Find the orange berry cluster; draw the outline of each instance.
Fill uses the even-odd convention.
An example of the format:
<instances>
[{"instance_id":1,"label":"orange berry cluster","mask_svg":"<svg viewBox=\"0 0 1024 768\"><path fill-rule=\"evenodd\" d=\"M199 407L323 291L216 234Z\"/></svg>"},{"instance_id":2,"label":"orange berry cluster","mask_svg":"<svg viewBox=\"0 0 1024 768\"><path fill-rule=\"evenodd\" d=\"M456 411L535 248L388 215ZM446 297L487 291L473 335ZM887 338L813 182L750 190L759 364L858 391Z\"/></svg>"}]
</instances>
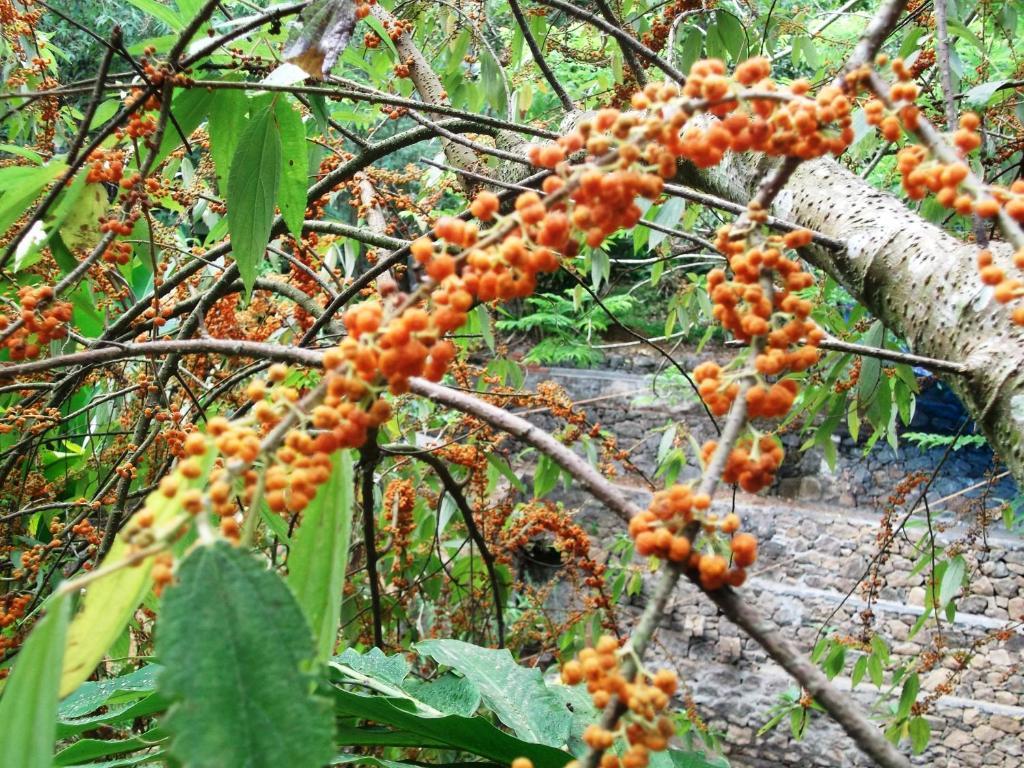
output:
<instances>
[{"instance_id":1,"label":"orange berry cluster","mask_svg":"<svg viewBox=\"0 0 1024 768\"><path fill-rule=\"evenodd\" d=\"M23 286L17 291L21 307L20 314L22 325L2 343L9 350L12 361L38 358L42 346L54 340L64 339L67 335L67 323L72 319L72 305L67 302L53 302L54 292L52 287L44 285L39 287ZM0 314L0 330L7 328L11 322L6 315Z\"/></svg>"},{"instance_id":2,"label":"orange berry cluster","mask_svg":"<svg viewBox=\"0 0 1024 768\"><path fill-rule=\"evenodd\" d=\"M702 553L695 550L686 531L694 523L709 537L717 531L733 536L732 542L754 538L748 534L737 534L740 524L739 516L731 513L721 519L709 512L711 500L707 493L694 493L689 486L678 484L655 494L649 507L632 518L629 525L629 533L634 538L637 553L643 556L655 556L668 560L697 574L704 589L719 589L725 584L738 587L744 583L746 576L745 569L754 559L735 558L732 569L723 557L712 552Z\"/></svg>"},{"instance_id":3,"label":"orange berry cluster","mask_svg":"<svg viewBox=\"0 0 1024 768\"><path fill-rule=\"evenodd\" d=\"M698 61L693 64L679 100L674 86L651 84L633 97L632 104L636 109L660 109L665 118L658 141L673 155L689 160L699 167L710 167L719 163L726 151L743 152L752 150L778 156L792 156L810 159L830 153L839 154L853 141L851 105L846 95L837 86L825 86L813 99L806 96L811 84L799 79L783 90L770 79L770 60L760 57L742 62L731 77L727 75L724 63L716 59ZM721 119L706 128L690 127L680 133L691 114L701 108Z\"/></svg>"},{"instance_id":4,"label":"orange berry cluster","mask_svg":"<svg viewBox=\"0 0 1024 768\"><path fill-rule=\"evenodd\" d=\"M0 600L0 628L5 628L10 626L23 617L25 612L32 601L32 593L26 593L19 595L4 595Z\"/></svg>"},{"instance_id":5,"label":"orange berry cluster","mask_svg":"<svg viewBox=\"0 0 1024 768\"><path fill-rule=\"evenodd\" d=\"M399 394L408 391L408 378L423 376L438 381L456 355L454 344L440 337L465 322L465 312L437 311L432 314L418 307L411 307L391 319L383 327L383 308L378 301L367 301L352 308L344 314L344 322L349 334L336 348L329 351L324 358L324 368L335 373L349 368L356 378L346 374L335 382L328 380L328 386L335 388L335 397L340 399L347 395L359 400L367 390L367 385L375 384L380 376L384 377L392 393Z\"/></svg>"},{"instance_id":6,"label":"orange berry cluster","mask_svg":"<svg viewBox=\"0 0 1024 768\"><path fill-rule=\"evenodd\" d=\"M624 735L630 747L621 757L609 752L602 755L601 768L645 768L650 763L650 751L664 751L668 746L668 740L676 731L671 720L663 714L678 686L678 678L672 670L663 669L651 676L639 671L630 682L622 673L617 652L620 644L613 636L601 636L595 648L583 648L578 658L566 662L562 668L562 680L568 685L575 685L585 681L595 706L602 710L615 696L629 709L624 716L625 726L616 733L593 723L584 731L583 740L591 749L604 751L612 747L617 735Z\"/></svg>"},{"instance_id":7,"label":"orange berry cluster","mask_svg":"<svg viewBox=\"0 0 1024 768\"><path fill-rule=\"evenodd\" d=\"M688 563L691 553L691 542L683 533L687 526L694 520L695 514L702 515L710 506L710 497L706 494L694 494L689 486L677 484L670 488L656 493L648 509L631 518L628 531L635 541L637 553L643 556L653 555L678 563Z\"/></svg>"},{"instance_id":8,"label":"orange berry cluster","mask_svg":"<svg viewBox=\"0 0 1024 768\"><path fill-rule=\"evenodd\" d=\"M987 248L979 252L977 262L982 283L994 287L994 298L999 302L1005 304L1013 302L1024 297L1024 281L1018 278L1011 278L1007 277L1004 270L993 262L993 255ZM1011 316L1014 323L1018 325L1024 325L1024 305L1020 305L1014 309ZM1024 269L1024 248L1016 252L1013 257L1014 266L1020 269Z\"/></svg>"},{"instance_id":9,"label":"orange berry cluster","mask_svg":"<svg viewBox=\"0 0 1024 768\"><path fill-rule=\"evenodd\" d=\"M370 14L371 10L370 6L375 4L377 0L356 0L355 17L360 20L365 18Z\"/></svg>"},{"instance_id":10,"label":"orange berry cluster","mask_svg":"<svg viewBox=\"0 0 1024 768\"><path fill-rule=\"evenodd\" d=\"M131 244L123 241L114 241L105 250L102 256L103 261L110 264L125 265L130 262L133 254L133 248Z\"/></svg>"},{"instance_id":11,"label":"orange berry cluster","mask_svg":"<svg viewBox=\"0 0 1024 768\"><path fill-rule=\"evenodd\" d=\"M123 175L124 169L125 154L123 150L110 150L102 148L98 148L89 155L89 168L86 178L88 183L105 183L119 184Z\"/></svg>"},{"instance_id":12,"label":"orange berry cluster","mask_svg":"<svg viewBox=\"0 0 1024 768\"><path fill-rule=\"evenodd\" d=\"M737 484L746 492L755 493L770 485L774 480L775 474L782 462L784 455L781 445L770 436L765 435L755 440L749 437L741 438L728 456L721 480L728 484ZM702 458L705 463L709 461L717 446L717 441L709 441L702 446Z\"/></svg>"}]
</instances>

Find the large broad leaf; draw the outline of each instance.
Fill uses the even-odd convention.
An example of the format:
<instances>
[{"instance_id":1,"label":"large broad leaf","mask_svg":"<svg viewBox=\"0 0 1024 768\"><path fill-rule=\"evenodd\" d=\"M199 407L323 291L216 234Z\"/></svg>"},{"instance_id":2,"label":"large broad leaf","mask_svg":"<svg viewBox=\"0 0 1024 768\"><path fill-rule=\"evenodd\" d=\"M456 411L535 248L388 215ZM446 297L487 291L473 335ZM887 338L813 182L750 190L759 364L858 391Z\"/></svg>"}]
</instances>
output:
<instances>
[{"instance_id":1,"label":"large broad leaf","mask_svg":"<svg viewBox=\"0 0 1024 768\"><path fill-rule=\"evenodd\" d=\"M311 77L319 79L329 74L335 63L348 44L356 24L355 0L314 0L301 14L302 27L300 32L290 41L284 52L287 61L300 67Z\"/></svg>"},{"instance_id":2,"label":"large broad leaf","mask_svg":"<svg viewBox=\"0 0 1024 768\"><path fill-rule=\"evenodd\" d=\"M288 99L282 97L276 101L274 114L278 124L282 148L281 161L281 178L278 195L278 203L283 218L289 230L298 240L301 236L307 200L308 158L306 139L306 130L299 112L293 107Z\"/></svg>"},{"instance_id":3,"label":"large broad leaf","mask_svg":"<svg viewBox=\"0 0 1024 768\"><path fill-rule=\"evenodd\" d=\"M167 590L157 633L157 655L166 668L158 678L158 689L173 703L163 723L171 736L170 753L185 766L199 768L239 766L250 768L317 768L333 756L332 719L328 703L314 694L312 678L304 671L315 659L310 631L299 606L283 581L251 554L220 542L196 548L179 566L179 584Z\"/></svg>"},{"instance_id":4,"label":"large broad leaf","mask_svg":"<svg viewBox=\"0 0 1024 768\"><path fill-rule=\"evenodd\" d=\"M446 714L470 716L476 712L481 702L481 696L479 691L469 678L449 673L428 681L413 678L404 682L403 689L420 701Z\"/></svg>"},{"instance_id":5,"label":"large broad leaf","mask_svg":"<svg viewBox=\"0 0 1024 768\"><path fill-rule=\"evenodd\" d=\"M0 700L0 754L3 764L20 768L50 768L56 737L56 720L60 674L59 660L63 651L70 611L69 597L57 593L47 602L47 614L38 621L15 660L12 674Z\"/></svg>"},{"instance_id":6,"label":"large broad leaf","mask_svg":"<svg viewBox=\"0 0 1024 768\"><path fill-rule=\"evenodd\" d=\"M61 702L58 712L61 718L76 718L85 716L102 706L110 709L125 701L138 699L155 690L155 679L160 666L150 664L124 676L98 681L89 681L84 683Z\"/></svg>"},{"instance_id":7,"label":"large broad leaf","mask_svg":"<svg viewBox=\"0 0 1024 768\"><path fill-rule=\"evenodd\" d=\"M85 591L82 610L73 619L68 632L60 690L61 697L68 695L87 679L102 659L107 650L122 633L152 584L151 572L154 556L128 567L121 567L89 585ZM184 514L181 499L183 494L180 490L175 497L169 498L157 490L147 498L144 509L153 515L152 531L158 538L164 536L179 525ZM101 569L115 567L124 562L133 553L133 547L119 535L102 563ZM208 451L203 470L198 478L188 480L178 470L174 474L180 489L202 487L214 458L213 451Z\"/></svg>"},{"instance_id":8,"label":"large broad leaf","mask_svg":"<svg viewBox=\"0 0 1024 768\"><path fill-rule=\"evenodd\" d=\"M6 232L25 212L30 205L42 192L45 187L67 168L63 162L55 161L43 166L10 166L0 169L0 234Z\"/></svg>"},{"instance_id":9,"label":"large broad leaf","mask_svg":"<svg viewBox=\"0 0 1024 768\"><path fill-rule=\"evenodd\" d=\"M249 123L239 142L229 169L227 192L227 215L233 255L248 295L251 291L270 236L281 173L281 138L270 108L258 113Z\"/></svg>"},{"instance_id":10,"label":"large broad leaf","mask_svg":"<svg viewBox=\"0 0 1024 768\"><path fill-rule=\"evenodd\" d=\"M229 171L242 132L248 106L248 100L243 91L231 89L224 89L216 92L215 97L210 105L208 125L211 155L213 159L218 181L218 188L221 195L226 194Z\"/></svg>"},{"instance_id":11,"label":"large broad leaf","mask_svg":"<svg viewBox=\"0 0 1024 768\"><path fill-rule=\"evenodd\" d=\"M365 653L361 654L351 648L347 648L344 652L334 658L335 665L341 665L361 674L395 686L402 686L411 669L409 661L401 654L389 656L385 654L378 648L374 647Z\"/></svg>"},{"instance_id":12,"label":"large broad leaf","mask_svg":"<svg viewBox=\"0 0 1024 768\"><path fill-rule=\"evenodd\" d=\"M529 758L536 768L561 768L573 758L568 753L545 745L532 743L519 739L499 729L484 717L467 717L456 715L444 715L410 697L365 695L338 688L334 688L335 708L339 713L392 726L405 735L422 737L424 746L442 744L492 760L507 764L519 756Z\"/></svg>"},{"instance_id":13,"label":"large broad leaf","mask_svg":"<svg viewBox=\"0 0 1024 768\"><path fill-rule=\"evenodd\" d=\"M70 766L78 766L85 762L107 757L151 748L159 742L163 736L159 729L153 729L143 734L124 739L80 739L70 746L60 751L53 759L53 765L57 767Z\"/></svg>"},{"instance_id":14,"label":"large broad leaf","mask_svg":"<svg viewBox=\"0 0 1024 768\"><path fill-rule=\"evenodd\" d=\"M571 715L557 695L546 686L539 670L522 667L516 663L507 649L491 650L456 640L429 640L416 644L416 650L457 671L471 680L479 690L486 706L492 710L502 722L522 738L533 742L559 747L565 745L570 731Z\"/></svg>"},{"instance_id":15,"label":"large broad leaf","mask_svg":"<svg viewBox=\"0 0 1024 768\"><path fill-rule=\"evenodd\" d=\"M317 642L318 657L325 662L333 652L340 620L342 591L347 564L351 528L353 475L350 451L340 451L335 454L330 479L320 486L315 497L304 512L302 522L295 535L288 561L289 572L287 580L312 628Z\"/></svg>"}]
</instances>

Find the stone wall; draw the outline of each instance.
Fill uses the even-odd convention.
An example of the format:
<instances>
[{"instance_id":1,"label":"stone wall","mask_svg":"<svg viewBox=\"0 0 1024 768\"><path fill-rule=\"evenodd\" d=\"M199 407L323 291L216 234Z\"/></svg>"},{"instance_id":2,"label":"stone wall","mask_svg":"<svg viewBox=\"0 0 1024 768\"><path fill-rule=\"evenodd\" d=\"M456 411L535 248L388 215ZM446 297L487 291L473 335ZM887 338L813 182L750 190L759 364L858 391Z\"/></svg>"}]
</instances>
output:
<instances>
[{"instance_id":1,"label":"stone wall","mask_svg":"<svg viewBox=\"0 0 1024 768\"><path fill-rule=\"evenodd\" d=\"M933 521L940 543L960 542L971 567L970 593L959 598L955 621L929 622L912 638L909 633L923 610L924 574L910 575L916 557L912 544L924 533L920 518L913 520L880 571L885 582L871 607L878 632L891 640L893 659L916 658L940 631L948 648L974 647L977 653L969 668L953 678L951 693L938 697L927 713L933 733L929 751L914 759L915 765L1016 767L1024 764L1024 647L1024 540L997 532L998 524L982 535L966 521L958 522L946 505ZM878 469L869 469L873 494L856 493L854 476L862 467L861 449L842 448L835 473L823 468L819 458L804 456L776 489L795 499L740 497L737 511L761 543L759 560L742 592L804 649L811 649L822 625L856 636L866 604L857 586L877 548L880 515L872 501L888 494L910 463L878 458ZM724 733L731 764L742 767L795 766L861 766L870 764L828 718L815 717L803 742L792 739L787 722L763 736L756 735L791 682L786 674L691 588L681 587L664 621L652 656L678 670L710 725ZM653 471L661 429L668 421L689 425L698 441L707 436L698 407L661 387L652 398L650 378L618 371L537 371L534 378L559 380L594 420L613 432L643 471ZM623 529L620 521L576 489L562 498L599 543L607 546ZM957 483L935 490L933 500L979 479L977 456L945 476ZM948 662L922 674L922 698L949 678L953 664ZM876 701L875 688L863 680L853 693L868 708ZM642 595L621 608L626 622L639 615L649 584ZM836 684L848 688L855 654L851 652ZM647 494L623 475L624 488L644 505ZM550 419L535 414L537 422L550 428ZM689 466L683 475L695 475L697 469Z\"/></svg>"}]
</instances>

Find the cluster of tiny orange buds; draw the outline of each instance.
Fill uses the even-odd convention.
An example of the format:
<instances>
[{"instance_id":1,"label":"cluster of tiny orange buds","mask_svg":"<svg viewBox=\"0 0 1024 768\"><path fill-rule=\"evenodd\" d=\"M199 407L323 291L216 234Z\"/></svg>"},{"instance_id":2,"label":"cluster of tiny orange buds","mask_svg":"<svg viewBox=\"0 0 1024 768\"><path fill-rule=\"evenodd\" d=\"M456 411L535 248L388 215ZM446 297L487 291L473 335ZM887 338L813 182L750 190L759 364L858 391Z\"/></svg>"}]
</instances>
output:
<instances>
[{"instance_id":1,"label":"cluster of tiny orange buds","mask_svg":"<svg viewBox=\"0 0 1024 768\"><path fill-rule=\"evenodd\" d=\"M67 337L67 324L72 318L72 305L67 302L55 302L48 304L54 297L54 292L51 286L44 285L39 287L23 286L18 290L22 325L3 342L3 346L10 350L10 360L15 361L33 359L39 356L42 345ZM0 331L10 326L10 320L6 315L0 314ZM45 305L40 311L39 304Z\"/></svg>"},{"instance_id":2,"label":"cluster of tiny orange buds","mask_svg":"<svg viewBox=\"0 0 1024 768\"><path fill-rule=\"evenodd\" d=\"M739 440L729 454L721 480L728 484L737 484L746 492L755 493L770 485L774 480L775 474L782 462L784 455L781 445L770 436L765 435L756 440L746 437ZM702 447L702 458L707 464L717 447L717 441L708 441Z\"/></svg>"},{"instance_id":3,"label":"cluster of tiny orange buds","mask_svg":"<svg viewBox=\"0 0 1024 768\"><path fill-rule=\"evenodd\" d=\"M977 261L981 280L985 284L993 287L995 300L1006 305L1024 297L1024 281L1018 278L1007 277L1004 270L993 262L993 255L987 248L979 252ZM1024 325L1024 304L1014 309L1012 315L1013 322L1018 325ZM1020 269L1024 269L1024 248L1016 252L1013 258L1014 266Z\"/></svg>"},{"instance_id":4,"label":"cluster of tiny orange buds","mask_svg":"<svg viewBox=\"0 0 1024 768\"><path fill-rule=\"evenodd\" d=\"M630 682L621 672L618 654L619 643L615 638L607 635L600 638L595 648L583 648L578 658L566 662L562 668L562 681L571 686L585 681L596 708L603 709L615 696L628 707L621 732L630 746L621 757L606 751L601 760L601 768L645 768L649 764L651 751L662 751L668 748L668 739L676 732L672 722L663 714L678 686L678 677L670 670L663 669L651 676L639 671ZM592 749L601 751L611 749L617 734L593 723L584 731L583 740Z\"/></svg>"}]
</instances>

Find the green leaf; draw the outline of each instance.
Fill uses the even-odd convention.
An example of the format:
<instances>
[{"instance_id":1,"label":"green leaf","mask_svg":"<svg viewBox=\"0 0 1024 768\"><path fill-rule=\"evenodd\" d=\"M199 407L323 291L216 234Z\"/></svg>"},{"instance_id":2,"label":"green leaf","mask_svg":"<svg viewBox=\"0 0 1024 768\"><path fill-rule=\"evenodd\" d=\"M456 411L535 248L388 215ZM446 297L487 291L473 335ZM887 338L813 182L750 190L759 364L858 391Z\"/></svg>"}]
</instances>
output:
<instances>
[{"instance_id":1,"label":"green leaf","mask_svg":"<svg viewBox=\"0 0 1024 768\"><path fill-rule=\"evenodd\" d=\"M489 104L498 113L504 115L508 107L508 96L501 65L494 57L487 46L480 49L480 69L482 85Z\"/></svg>"},{"instance_id":2,"label":"green leaf","mask_svg":"<svg viewBox=\"0 0 1024 768\"><path fill-rule=\"evenodd\" d=\"M858 383L858 398L861 403L868 403L877 390L881 373L881 362L877 357L865 356L862 360L862 365ZM881 322L876 320L859 342L868 347L877 348L881 347L884 335L884 327Z\"/></svg>"},{"instance_id":3,"label":"green leaf","mask_svg":"<svg viewBox=\"0 0 1024 768\"><path fill-rule=\"evenodd\" d=\"M72 692L89 677L107 650L121 634L151 586L151 570L154 558L150 557L130 567L122 567L102 577L87 587L80 612L73 619L68 631L60 695L64 696ZM157 490L147 498L144 508L153 514L152 530L159 539L180 524L183 513L180 492L171 499ZM132 552L132 546L118 535L99 568L107 568L123 562ZM175 476L184 488L203 487L210 467L214 458L212 450L207 452L202 473L198 478L189 480L178 472Z\"/></svg>"},{"instance_id":4,"label":"green leaf","mask_svg":"<svg viewBox=\"0 0 1024 768\"><path fill-rule=\"evenodd\" d=\"M695 26L690 26L687 31L679 57L679 64L681 71L687 72L695 61L700 58L700 55L703 48L703 37L699 29Z\"/></svg>"},{"instance_id":5,"label":"green leaf","mask_svg":"<svg viewBox=\"0 0 1024 768\"><path fill-rule=\"evenodd\" d=\"M736 16L720 8L716 13L716 25L719 36L732 61L737 61L743 58L747 47L747 37L742 24Z\"/></svg>"},{"instance_id":6,"label":"green leaf","mask_svg":"<svg viewBox=\"0 0 1024 768\"><path fill-rule=\"evenodd\" d=\"M684 214L687 202L681 197L671 197L662 205L658 209L653 218L653 222L667 228L675 228ZM653 250L669 236L665 233L651 229L648 241L649 247Z\"/></svg>"},{"instance_id":7,"label":"green leaf","mask_svg":"<svg viewBox=\"0 0 1024 768\"><path fill-rule=\"evenodd\" d=\"M151 747L165 736L159 729L153 729L144 734L130 738L117 740L95 739L81 739L70 746L57 753L53 759L53 766L77 766L84 762L98 758L130 752Z\"/></svg>"},{"instance_id":8,"label":"green leaf","mask_svg":"<svg viewBox=\"0 0 1024 768\"><path fill-rule=\"evenodd\" d=\"M210 150L216 170L219 190L222 195L226 193L230 165L242 133L249 102L243 91L231 89L219 89L210 105L208 125L210 144Z\"/></svg>"},{"instance_id":9,"label":"green leaf","mask_svg":"<svg viewBox=\"0 0 1024 768\"><path fill-rule=\"evenodd\" d=\"M954 35L962 37L976 47L981 53L985 54L985 48L983 43L979 37L958 20L950 18L947 21L948 32Z\"/></svg>"},{"instance_id":10,"label":"green leaf","mask_svg":"<svg viewBox=\"0 0 1024 768\"><path fill-rule=\"evenodd\" d=\"M909 716L911 709L916 700L919 690L919 679L917 673L913 673L904 681L897 710L897 714L900 719L905 718Z\"/></svg>"},{"instance_id":11,"label":"green leaf","mask_svg":"<svg viewBox=\"0 0 1024 768\"><path fill-rule=\"evenodd\" d=\"M183 143L183 136L187 139L207 116L215 99L215 93L204 89L187 89L178 92L172 101L171 112L175 119L175 123L169 123L166 129L154 165L158 165Z\"/></svg>"},{"instance_id":12,"label":"green leaf","mask_svg":"<svg viewBox=\"0 0 1024 768\"><path fill-rule=\"evenodd\" d=\"M158 688L173 703L163 723L171 735L170 753L184 765L197 768L224 766L318 768L333 755L332 722L329 707L313 693L312 679L304 670L316 656L308 627L300 607L282 580L249 553L222 542L196 548L178 567L178 584L167 590L157 633L157 654L165 668L158 678Z\"/></svg>"},{"instance_id":13,"label":"green leaf","mask_svg":"<svg viewBox=\"0 0 1024 768\"><path fill-rule=\"evenodd\" d=\"M414 678L407 680L403 687L410 695L430 706L446 714L460 715L468 717L473 715L480 706L481 698L480 691L469 678L447 673L433 680L425 681Z\"/></svg>"},{"instance_id":14,"label":"green leaf","mask_svg":"<svg viewBox=\"0 0 1024 768\"><path fill-rule=\"evenodd\" d=\"M877 655L873 654L868 657L867 668L872 684L880 689L884 680L884 671L882 663Z\"/></svg>"},{"instance_id":15,"label":"green leaf","mask_svg":"<svg viewBox=\"0 0 1024 768\"><path fill-rule=\"evenodd\" d=\"M365 653L360 653L351 648L346 648L344 652L333 659L335 665L341 665L360 674L383 681L393 686L401 686L412 669L408 660L400 654L388 656L375 646Z\"/></svg>"},{"instance_id":16,"label":"green leaf","mask_svg":"<svg viewBox=\"0 0 1024 768\"><path fill-rule=\"evenodd\" d=\"M829 678L832 679L844 669L846 649L841 643L836 643L823 664L823 668Z\"/></svg>"},{"instance_id":17,"label":"green leaf","mask_svg":"<svg viewBox=\"0 0 1024 768\"><path fill-rule=\"evenodd\" d=\"M864 655L861 655L854 664L851 676L851 687L854 688L861 682L867 670L868 662L868 656Z\"/></svg>"},{"instance_id":18,"label":"green leaf","mask_svg":"<svg viewBox=\"0 0 1024 768\"><path fill-rule=\"evenodd\" d=\"M926 749L931 733L930 723L923 717L918 716L911 719L909 723L909 734L914 754L920 754Z\"/></svg>"},{"instance_id":19,"label":"green leaf","mask_svg":"<svg viewBox=\"0 0 1024 768\"><path fill-rule=\"evenodd\" d=\"M10 166L0 169L0 233L6 232L25 212L52 180L67 169L63 162L55 161L43 166Z\"/></svg>"},{"instance_id":20,"label":"green leaf","mask_svg":"<svg viewBox=\"0 0 1024 768\"><path fill-rule=\"evenodd\" d=\"M256 115L246 128L239 142L230 166L227 189L227 215L233 256L237 264L247 295L251 292L270 237L281 174L281 140L269 108Z\"/></svg>"},{"instance_id":21,"label":"green leaf","mask_svg":"<svg viewBox=\"0 0 1024 768\"><path fill-rule=\"evenodd\" d=\"M415 647L419 653L429 656L439 663L448 666L469 678L480 691L484 704L495 713L501 721L523 739L556 747L565 744L571 721L570 714L554 693L548 689L539 670L526 668L517 664L507 649L497 650L482 648L456 639L420 641Z\"/></svg>"},{"instance_id":22,"label":"green leaf","mask_svg":"<svg viewBox=\"0 0 1024 768\"><path fill-rule=\"evenodd\" d=\"M278 204L285 222L289 230L297 240L301 238L303 224L307 201L307 185L308 153L306 143L306 130L300 114L286 98L279 98L275 104L275 117L279 128L281 145L281 177L278 195Z\"/></svg>"},{"instance_id":23,"label":"green leaf","mask_svg":"<svg viewBox=\"0 0 1024 768\"><path fill-rule=\"evenodd\" d=\"M526 487L516 474L512 470L505 459L501 456L492 452L488 452L486 457L489 464L496 468L499 473L506 478L513 487L521 493L526 493Z\"/></svg>"},{"instance_id":24,"label":"green leaf","mask_svg":"<svg viewBox=\"0 0 1024 768\"><path fill-rule=\"evenodd\" d=\"M987 82L976 86L968 90L964 96L964 99L967 105L974 108L983 108L987 106L998 91L1009 81L1005 79L1000 79Z\"/></svg>"},{"instance_id":25,"label":"green leaf","mask_svg":"<svg viewBox=\"0 0 1024 768\"><path fill-rule=\"evenodd\" d=\"M36 624L15 659L13 670L0 699L0 754L5 765L21 768L49 768L52 764L53 749L56 738L56 718L60 677L60 659L63 651L70 612L70 599L58 592L47 601L45 615Z\"/></svg>"},{"instance_id":26,"label":"green leaf","mask_svg":"<svg viewBox=\"0 0 1024 768\"><path fill-rule=\"evenodd\" d=\"M421 736L430 743L442 743L506 765L517 757L525 757L531 760L536 768L561 768L572 759L571 755L558 749L521 740L499 729L485 718L442 714L433 709L424 709L425 705L418 706L414 699L393 696L365 695L335 687L333 691L336 711L347 716L387 724L405 733Z\"/></svg>"},{"instance_id":27,"label":"green leaf","mask_svg":"<svg viewBox=\"0 0 1024 768\"><path fill-rule=\"evenodd\" d=\"M560 469L558 465L546 455L542 455L538 460L535 470L534 477L534 487L533 492L535 498L541 498L554 488L560 474Z\"/></svg>"},{"instance_id":28,"label":"green leaf","mask_svg":"<svg viewBox=\"0 0 1024 768\"><path fill-rule=\"evenodd\" d=\"M184 29L185 25L189 19L177 13L172 9L165 5L155 0L129 0L127 1L147 15L158 19L168 26L171 30L180 31Z\"/></svg>"},{"instance_id":29,"label":"green leaf","mask_svg":"<svg viewBox=\"0 0 1024 768\"><path fill-rule=\"evenodd\" d=\"M102 184L86 184L81 193L70 207L60 226L60 235L66 245L72 248L90 247L100 239L100 219L109 206L106 189Z\"/></svg>"},{"instance_id":30,"label":"green leaf","mask_svg":"<svg viewBox=\"0 0 1024 768\"><path fill-rule=\"evenodd\" d=\"M126 675L100 681L89 681L84 683L60 703L59 716L65 719L84 716L96 710L101 706L112 707L121 702L139 698L155 689L155 678L160 666L151 664Z\"/></svg>"},{"instance_id":31,"label":"green leaf","mask_svg":"<svg viewBox=\"0 0 1024 768\"><path fill-rule=\"evenodd\" d=\"M318 488L316 495L303 514L302 522L296 532L288 560L289 571L287 581L314 632L317 642L318 658L325 662L333 653L339 624L344 580L348 559L353 508L352 503L353 475L351 452L339 451L334 454L330 479Z\"/></svg>"},{"instance_id":32,"label":"green leaf","mask_svg":"<svg viewBox=\"0 0 1024 768\"><path fill-rule=\"evenodd\" d=\"M495 350L495 339L493 329L491 323L491 317L486 306L481 303L474 310L478 316L479 329L482 337L489 350L493 353Z\"/></svg>"},{"instance_id":33,"label":"green leaf","mask_svg":"<svg viewBox=\"0 0 1024 768\"><path fill-rule=\"evenodd\" d=\"M956 555L948 561L948 564L941 578L939 592L939 607L946 605L958 594L963 585L966 572L966 562L962 556Z\"/></svg>"}]
</instances>

